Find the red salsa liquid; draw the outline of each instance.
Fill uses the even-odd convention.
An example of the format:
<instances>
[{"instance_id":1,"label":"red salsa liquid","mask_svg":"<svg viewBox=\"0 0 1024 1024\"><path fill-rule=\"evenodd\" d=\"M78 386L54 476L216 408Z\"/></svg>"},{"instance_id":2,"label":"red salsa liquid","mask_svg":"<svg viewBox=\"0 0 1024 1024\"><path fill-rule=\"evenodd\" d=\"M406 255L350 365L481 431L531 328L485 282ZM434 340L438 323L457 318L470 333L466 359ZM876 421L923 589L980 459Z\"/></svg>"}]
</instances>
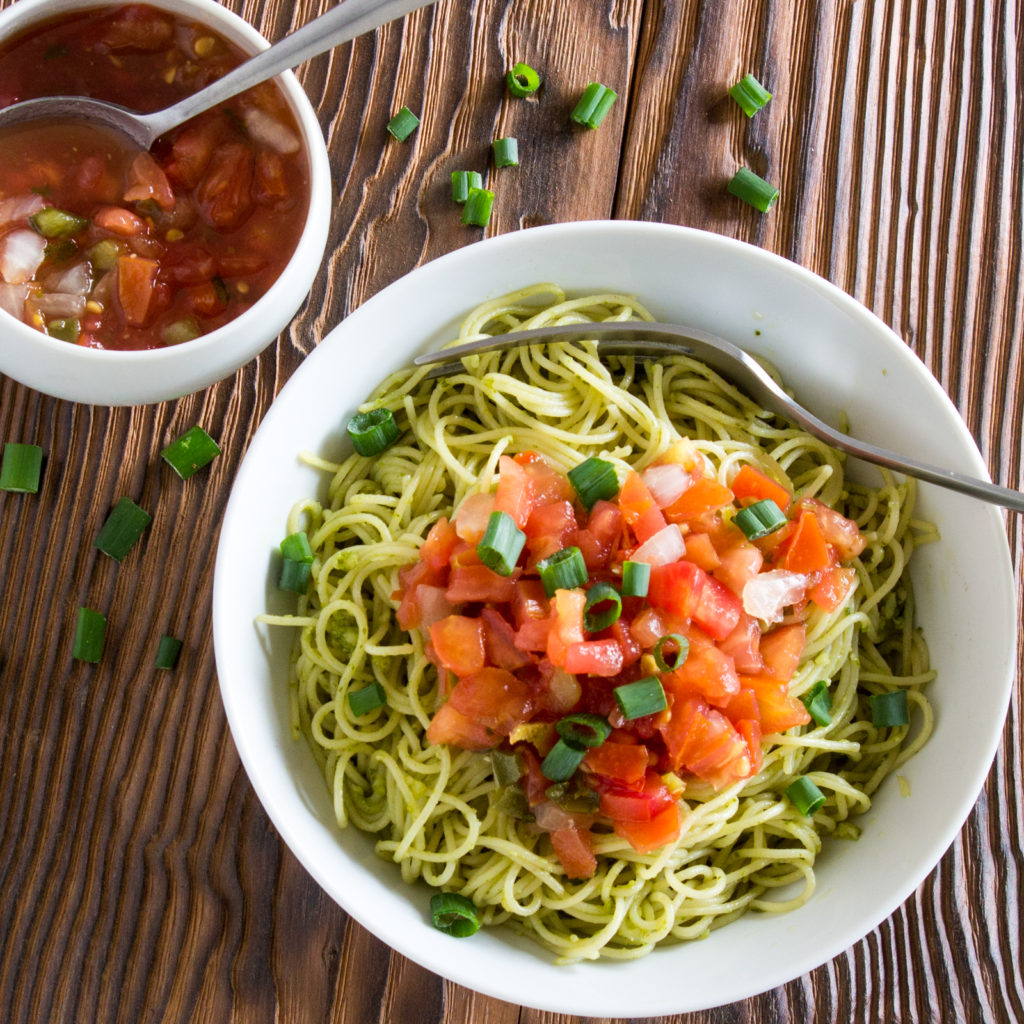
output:
<instances>
[{"instance_id":1,"label":"red salsa liquid","mask_svg":"<svg viewBox=\"0 0 1024 1024\"><path fill-rule=\"evenodd\" d=\"M267 82L211 110L161 138L146 154L112 132L72 122L50 122L17 127L0 132L0 307L30 325L70 342L104 349L141 350L183 343L229 322L262 296L279 276L301 236L309 201L309 170L298 125L279 86ZM244 60L243 52L206 26L145 5L75 12L52 19L0 47L0 107L25 99L58 94L89 95L145 112L163 108L207 85Z\"/></svg>"}]
</instances>

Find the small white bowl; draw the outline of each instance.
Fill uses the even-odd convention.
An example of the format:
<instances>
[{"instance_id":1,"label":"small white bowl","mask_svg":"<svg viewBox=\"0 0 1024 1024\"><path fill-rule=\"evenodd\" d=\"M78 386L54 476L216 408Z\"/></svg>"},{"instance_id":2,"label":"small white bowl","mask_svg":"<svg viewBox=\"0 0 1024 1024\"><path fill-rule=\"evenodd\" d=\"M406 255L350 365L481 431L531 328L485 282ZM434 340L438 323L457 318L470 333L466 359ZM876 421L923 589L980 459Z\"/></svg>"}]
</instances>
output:
<instances>
[{"instance_id":1,"label":"small white bowl","mask_svg":"<svg viewBox=\"0 0 1024 1024\"><path fill-rule=\"evenodd\" d=\"M299 125L303 145L310 167L310 199L305 226L291 260L266 294L238 317L214 331L181 345L146 351L110 351L81 347L54 339L0 311L0 371L22 383L52 396L90 404L120 406L157 402L183 396L226 377L260 353L284 329L303 302L322 263L331 215L331 177L325 142L313 108L294 75L288 71L278 79ZM209 26L247 52L256 53L270 44L246 21L212 0L146 0L154 7L190 17ZM93 0L20 0L0 13L0 42L40 22L69 11L104 6Z\"/></svg>"},{"instance_id":2,"label":"small white bowl","mask_svg":"<svg viewBox=\"0 0 1024 1024\"><path fill-rule=\"evenodd\" d=\"M500 927L460 940L441 935L429 924L427 888L404 885L397 866L376 858L368 835L336 827L327 788L305 742L290 738L287 673L292 630L255 624L259 613L293 611L296 602L275 589L270 555L284 534L287 512L296 499L324 494L327 480L298 460L300 450L336 458L347 448L344 424L383 376L452 337L462 316L481 301L529 284L552 280L575 294L606 289L634 294L660 319L702 327L771 360L804 404L834 422L839 409L848 412L855 436L983 478L986 468L963 421L927 369L883 323L839 289L789 261L730 239L679 227L621 222L590 222L533 229L492 239L444 256L389 286L348 317L306 360L271 407L239 470L222 528L214 582L214 640L221 690L234 740L257 793L284 840L323 888L363 925L398 951L455 982L508 1001L581 1016L641 1018L694 1011L752 996L810 971L865 936L912 894L957 835L981 789L999 741L1014 674L1017 619L1012 573L1003 521L997 509L933 486L921 485L917 513L937 523L943 540L917 550L912 566L919 615L938 677L928 690L936 713L936 731L922 750L899 770L911 787L907 797L890 777L877 793L858 842L826 840L816 867L817 891L805 906L781 917L750 913L698 942L659 948L641 960L556 966L542 948Z\"/></svg>"}]
</instances>

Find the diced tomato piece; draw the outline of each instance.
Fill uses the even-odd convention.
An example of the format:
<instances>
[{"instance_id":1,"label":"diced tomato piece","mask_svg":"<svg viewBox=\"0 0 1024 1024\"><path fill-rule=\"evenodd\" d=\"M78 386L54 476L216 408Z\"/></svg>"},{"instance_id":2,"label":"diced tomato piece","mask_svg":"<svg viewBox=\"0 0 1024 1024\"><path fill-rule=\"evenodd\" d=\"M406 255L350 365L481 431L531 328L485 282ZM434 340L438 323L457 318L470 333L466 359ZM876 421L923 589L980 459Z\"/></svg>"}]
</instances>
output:
<instances>
[{"instance_id":1,"label":"diced tomato piece","mask_svg":"<svg viewBox=\"0 0 1024 1024\"><path fill-rule=\"evenodd\" d=\"M709 577L693 563L686 561L681 561L651 568L647 599L651 605L679 618L686 619L692 618L699 602L704 583Z\"/></svg>"},{"instance_id":2,"label":"diced tomato piece","mask_svg":"<svg viewBox=\"0 0 1024 1024\"><path fill-rule=\"evenodd\" d=\"M143 232L146 226L144 222L132 212L118 206L104 206L97 210L93 217L93 222L96 227L121 237L133 237Z\"/></svg>"},{"instance_id":3,"label":"diced tomato piece","mask_svg":"<svg viewBox=\"0 0 1024 1024\"><path fill-rule=\"evenodd\" d=\"M701 749L690 754L686 762L686 769L718 786L748 777L752 769L746 741L731 722L722 712L712 708L704 712L709 724Z\"/></svg>"},{"instance_id":4,"label":"diced tomato piece","mask_svg":"<svg viewBox=\"0 0 1024 1024\"><path fill-rule=\"evenodd\" d=\"M792 500L792 496L786 488L772 480L760 471L748 464L742 467L731 482L731 490L742 506L766 499L773 500L782 512L786 512Z\"/></svg>"},{"instance_id":5,"label":"diced tomato piece","mask_svg":"<svg viewBox=\"0 0 1024 1024\"><path fill-rule=\"evenodd\" d=\"M613 503L601 500L593 505L585 528L581 529L577 532L575 543L580 549L587 567L591 572L607 567L613 554L620 544L623 530L623 515L618 506Z\"/></svg>"},{"instance_id":6,"label":"diced tomato piece","mask_svg":"<svg viewBox=\"0 0 1024 1024\"><path fill-rule=\"evenodd\" d=\"M722 640L734 630L742 613L742 601L731 589L714 577L705 574L703 584L699 591L698 601L692 617L695 624L715 640Z\"/></svg>"},{"instance_id":7,"label":"diced tomato piece","mask_svg":"<svg viewBox=\"0 0 1024 1024\"><path fill-rule=\"evenodd\" d=\"M607 635L617 643L622 652L622 661L623 669L639 660L643 652L640 644L633 636L629 626L621 617L604 631ZM605 639L600 636L596 639Z\"/></svg>"},{"instance_id":8,"label":"diced tomato piece","mask_svg":"<svg viewBox=\"0 0 1024 1024\"><path fill-rule=\"evenodd\" d=\"M674 805L676 801L656 771L647 767L644 773L642 787L625 786L618 782L599 776L593 778L594 785L600 795L601 813L613 821L632 822L650 821L666 807Z\"/></svg>"},{"instance_id":9,"label":"diced tomato piece","mask_svg":"<svg viewBox=\"0 0 1024 1024\"><path fill-rule=\"evenodd\" d=\"M741 595L746 584L760 572L764 562L764 555L755 545L743 538L738 538L720 550L720 564L712 571L712 575L723 583L737 595Z\"/></svg>"},{"instance_id":10,"label":"diced tomato piece","mask_svg":"<svg viewBox=\"0 0 1024 1024\"><path fill-rule=\"evenodd\" d=\"M677 841L681 833L681 824L678 804L673 803L656 814L649 822L629 822L617 821L613 823L614 832L628 841L638 853L650 853Z\"/></svg>"},{"instance_id":11,"label":"diced tomato piece","mask_svg":"<svg viewBox=\"0 0 1024 1024\"><path fill-rule=\"evenodd\" d=\"M204 220L213 227L224 230L238 227L247 218L252 206L251 192L254 169L254 159L252 150L247 144L237 141L230 141L217 146L214 150L204 177L195 194L197 203Z\"/></svg>"},{"instance_id":12,"label":"diced tomato piece","mask_svg":"<svg viewBox=\"0 0 1024 1024\"><path fill-rule=\"evenodd\" d=\"M761 728L758 720L746 718L736 722L736 729L746 742L747 752L751 767L750 776L756 775L761 769L763 762L763 750L761 740Z\"/></svg>"},{"instance_id":13,"label":"diced tomato piece","mask_svg":"<svg viewBox=\"0 0 1024 1024\"><path fill-rule=\"evenodd\" d=\"M165 259L167 276L174 281L183 284L208 284L216 272L216 264L213 255L199 244L183 241L173 247Z\"/></svg>"},{"instance_id":14,"label":"diced tomato piece","mask_svg":"<svg viewBox=\"0 0 1024 1024\"><path fill-rule=\"evenodd\" d=\"M399 626L406 630L418 627L421 621L421 606L416 593L418 587L425 584L435 586L440 580L440 574L425 562L418 561L399 570L400 590L395 593L400 602L396 617Z\"/></svg>"},{"instance_id":15,"label":"diced tomato piece","mask_svg":"<svg viewBox=\"0 0 1024 1024\"><path fill-rule=\"evenodd\" d=\"M849 519L816 499L804 498L798 504L799 509L813 512L826 542L834 547L840 561L847 561L861 554L866 544L866 540L853 520Z\"/></svg>"},{"instance_id":16,"label":"diced tomato piece","mask_svg":"<svg viewBox=\"0 0 1024 1024\"><path fill-rule=\"evenodd\" d=\"M97 155L93 154L84 158L78 170L76 186L83 199L91 199L97 203L112 204L118 202L120 183L109 168L107 162Z\"/></svg>"},{"instance_id":17,"label":"diced tomato piece","mask_svg":"<svg viewBox=\"0 0 1024 1024\"><path fill-rule=\"evenodd\" d=\"M847 600L852 592L857 576L855 569L847 567L833 567L822 574L820 579L810 588L808 596L813 602L826 611L834 611L841 607Z\"/></svg>"},{"instance_id":18,"label":"diced tomato piece","mask_svg":"<svg viewBox=\"0 0 1024 1024\"><path fill-rule=\"evenodd\" d=\"M720 649L732 658L738 673L756 673L764 670L764 662L760 650L761 629L757 619L742 612L734 630L726 637L720 641Z\"/></svg>"},{"instance_id":19,"label":"diced tomato piece","mask_svg":"<svg viewBox=\"0 0 1024 1024\"><path fill-rule=\"evenodd\" d=\"M442 516L430 529L419 551L420 558L433 568L440 571L446 569L457 542L459 538L454 528L447 518Z\"/></svg>"},{"instance_id":20,"label":"diced tomato piece","mask_svg":"<svg viewBox=\"0 0 1024 1024\"><path fill-rule=\"evenodd\" d=\"M533 808L548 800L546 792L551 783L543 774L541 770L541 760L535 750L527 744L516 744L515 750L524 767L524 775L522 779L522 784L529 806Z\"/></svg>"},{"instance_id":21,"label":"diced tomato piece","mask_svg":"<svg viewBox=\"0 0 1024 1024\"><path fill-rule=\"evenodd\" d=\"M547 654L553 664L564 667L569 646L584 642L583 621L583 613L586 597L582 590L557 590L551 601L551 613L552 625L548 635Z\"/></svg>"},{"instance_id":22,"label":"diced tomato piece","mask_svg":"<svg viewBox=\"0 0 1024 1024\"><path fill-rule=\"evenodd\" d=\"M117 297L119 306L126 322L133 326L141 326L145 324L148 317L159 265L156 261L134 256L120 256L117 261Z\"/></svg>"},{"instance_id":23,"label":"diced tomato piece","mask_svg":"<svg viewBox=\"0 0 1024 1024\"><path fill-rule=\"evenodd\" d=\"M481 612L487 661L493 665L513 672L531 663L533 659L525 652L515 645L515 631L510 623L496 610L486 606Z\"/></svg>"},{"instance_id":24,"label":"diced tomato piece","mask_svg":"<svg viewBox=\"0 0 1024 1024\"><path fill-rule=\"evenodd\" d=\"M741 687L740 691L732 697L724 709L724 713L737 727L739 722L746 719L760 722L760 712L755 692L748 687Z\"/></svg>"},{"instance_id":25,"label":"diced tomato piece","mask_svg":"<svg viewBox=\"0 0 1024 1024\"><path fill-rule=\"evenodd\" d=\"M495 495L494 510L508 513L520 529L524 529L534 505L533 485L530 477L524 467L508 456L499 457L498 487Z\"/></svg>"},{"instance_id":26,"label":"diced tomato piece","mask_svg":"<svg viewBox=\"0 0 1024 1024\"><path fill-rule=\"evenodd\" d=\"M798 666L806 644L806 626L801 622L777 627L762 636L760 643L760 651L764 664L764 674L785 683L790 681Z\"/></svg>"},{"instance_id":27,"label":"diced tomato piece","mask_svg":"<svg viewBox=\"0 0 1024 1024\"><path fill-rule=\"evenodd\" d=\"M458 535L461 539L474 546L480 543L485 534L490 516L494 509L494 494L477 492L467 496L460 504L454 515L454 524Z\"/></svg>"},{"instance_id":28,"label":"diced tomato piece","mask_svg":"<svg viewBox=\"0 0 1024 1024\"><path fill-rule=\"evenodd\" d=\"M649 490L639 475L634 471L628 471L618 496L618 504L626 523L633 531L639 543L642 543L665 527L666 521Z\"/></svg>"},{"instance_id":29,"label":"diced tomato piece","mask_svg":"<svg viewBox=\"0 0 1024 1024\"><path fill-rule=\"evenodd\" d=\"M720 565L721 560L708 533L688 533L686 537L686 559L692 562L705 571L710 572Z\"/></svg>"},{"instance_id":30,"label":"diced tomato piece","mask_svg":"<svg viewBox=\"0 0 1024 1024\"><path fill-rule=\"evenodd\" d=\"M662 676L663 683L668 687L681 687L684 692L697 692L714 705L726 705L731 697L740 691L740 680L731 657L720 648L712 644L696 644L691 642L688 657L681 667Z\"/></svg>"},{"instance_id":31,"label":"diced tomato piece","mask_svg":"<svg viewBox=\"0 0 1024 1024\"><path fill-rule=\"evenodd\" d=\"M665 518L671 522L680 522L696 519L732 504L734 499L732 491L712 477L700 477L692 482L689 488L673 503L664 510Z\"/></svg>"},{"instance_id":32,"label":"diced tomato piece","mask_svg":"<svg viewBox=\"0 0 1024 1024\"><path fill-rule=\"evenodd\" d=\"M515 461L524 468L532 482L534 498L538 502L574 501L575 491L567 477L551 467L545 459L535 452L527 451L514 456Z\"/></svg>"},{"instance_id":33,"label":"diced tomato piece","mask_svg":"<svg viewBox=\"0 0 1024 1024\"><path fill-rule=\"evenodd\" d=\"M619 742L609 739L599 746L588 750L584 758L583 764L586 769L594 773L630 786L638 784L644 780L648 766L649 757L647 748L644 744Z\"/></svg>"},{"instance_id":34,"label":"diced tomato piece","mask_svg":"<svg viewBox=\"0 0 1024 1024\"><path fill-rule=\"evenodd\" d=\"M566 650L564 664L566 671L575 674L586 674L610 678L619 674L623 666L623 650L616 641L611 639L585 641L569 644Z\"/></svg>"},{"instance_id":35,"label":"diced tomato piece","mask_svg":"<svg viewBox=\"0 0 1024 1024\"><path fill-rule=\"evenodd\" d=\"M506 670L488 666L473 674L462 678L455 684L448 702L462 714L497 734L507 736L517 724L525 720L532 706L532 691L528 683Z\"/></svg>"},{"instance_id":36,"label":"diced tomato piece","mask_svg":"<svg viewBox=\"0 0 1024 1024\"><path fill-rule=\"evenodd\" d=\"M435 745L448 744L468 750L486 750L497 746L501 739L500 735L457 710L449 701L441 706L429 724L426 734L428 742Z\"/></svg>"},{"instance_id":37,"label":"diced tomato piece","mask_svg":"<svg viewBox=\"0 0 1024 1024\"><path fill-rule=\"evenodd\" d=\"M171 17L151 7L140 4L130 4L120 9L104 23L101 29L100 41L108 50L120 53L157 53L174 46L174 23Z\"/></svg>"},{"instance_id":38,"label":"diced tomato piece","mask_svg":"<svg viewBox=\"0 0 1024 1024\"><path fill-rule=\"evenodd\" d=\"M491 602L499 604L511 602L515 591L516 584L512 577L503 577L482 565L453 567L450 575L446 596L454 605L470 602Z\"/></svg>"},{"instance_id":39,"label":"diced tomato piece","mask_svg":"<svg viewBox=\"0 0 1024 1024\"><path fill-rule=\"evenodd\" d=\"M547 620L550 613L550 605L542 583L536 579L520 579L517 583L512 601L512 610L516 625L521 628L525 622L532 620Z\"/></svg>"},{"instance_id":40,"label":"diced tomato piece","mask_svg":"<svg viewBox=\"0 0 1024 1024\"><path fill-rule=\"evenodd\" d=\"M790 728L810 722L810 715L800 700L790 695L788 685L784 682L767 677L751 676L742 676L740 680L742 687L752 689L756 695L760 714L761 730L764 735L783 732Z\"/></svg>"},{"instance_id":41,"label":"diced tomato piece","mask_svg":"<svg viewBox=\"0 0 1024 1024\"><path fill-rule=\"evenodd\" d=\"M171 144L171 157L165 168L167 174L174 181L187 188L193 188L198 184L206 170L218 141L220 126L213 116L203 115L190 122L179 131Z\"/></svg>"},{"instance_id":42,"label":"diced tomato piece","mask_svg":"<svg viewBox=\"0 0 1024 1024\"><path fill-rule=\"evenodd\" d=\"M705 458L689 438L683 438L673 443L655 462L656 465L675 463L682 465L693 478L702 477L705 467Z\"/></svg>"},{"instance_id":43,"label":"diced tomato piece","mask_svg":"<svg viewBox=\"0 0 1024 1024\"><path fill-rule=\"evenodd\" d=\"M484 623L481 619L453 614L434 623L430 628L430 638L438 658L443 666L449 669L461 678L480 671L485 663Z\"/></svg>"},{"instance_id":44,"label":"diced tomato piece","mask_svg":"<svg viewBox=\"0 0 1024 1024\"><path fill-rule=\"evenodd\" d=\"M261 271L267 266L268 260L257 252L251 250L241 251L235 249L218 254L216 264L218 275L224 278L244 277L253 275Z\"/></svg>"},{"instance_id":45,"label":"diced tomato piece","mask_svg":"<svg viewBox=\"0 0 1024 1024\"><path fill-rule=\"evenodd\" d=\"M261 148L256 155L253 195L256 201L263 205L273 205L289 198L289 188L285 173L284 159L276 151Z\"/></svg>"},{"instance_id":46,"label":"diced tomato piece","mask_svg":"<svg viewBox=\"0 0 1024 1024\"><path fill-rule=\"evenodd\" d=\"M151 200L164 210L172 210L175 205L175 197L165 173L148 152L142 152L135 157L129 170L127 187L123 195L124 200L128 202Z\"/></svg>"},{"instance_id":47,"label":"diced tomato piece","mask_svg":"<svg viewBox=\"0 0 1024 1024\"><path fill-rule=\"evenodd\" d=\"M228 296L223 284L219 287L212 280L204 283L190 286L182 290L183 299L186 307L200 316L209 317L218 315L226 309L228 304Z\"/></svg>"},{"instance_id":48,"label":"diced tomato piece","mask_svg":"<svg viewBox=\"0 0 1024 1024\"><path fill-rule=\"evenodd\" d=\"M811 511L800 511L782 566L790 571L807 574L828 569L834 562L816 517Z\"/></svg>"},{"instance_id":49,"label":"diced tomato piece","mask_svg":"<svg viewBox=\"0 0 1024 1024\"><path fill-rule=\"evenodd\" d=\"M653 648L662 637L669 633L679 631L670 627L664 614L657 609L648 607L643 609L634 617L629 626L629 632L642 649L649 650Z\"/></svg>"},{"instance_id":50,"label":"diced tomato piece","mask_svg":"<svg viewBox=\"0 0 1024 1024\"><path fill-rule=\"evenodd\" d=\"M554 830L549 833L554 850L568 878L573 879L583 879L590 878L596 870L597 862L590 843L590 831L575 827Z\"/></svg>"},{"instance_id":51,"label":"diced tomato piece","mask_svg":"<svg viewBox=\"0 0 1024 1024\"><path fill-rule=\"evenodd\" d=\"M550 618L542 619L528 619L521 624L516 631L514 643L517 648L526 652L547 652L549 637L551 632L552 622Z\"/></svg>"},{"instance_id":52,"label":"diced tomato piece","mask_svg":"<svg viewBox=\"0 0 1024 1024\"><path fill-rule=\"evenodd\" d=\"M576 533L577 523L573 507L570 502L563 500L534 505L524 528L527 549L532 563L539 561L570 545Z\"/></svg>"},{"instance_id":53,"label":"diced tomato piece","mask_svg":"<svg viewBox=\"0 0 1024 1024\"><path fill-rule=\"evenodd\" d=\"M468 543L460 537L453 548L449 560L449 564L451 568L479 567L483 565L480 559L476 543Z\"/></svg>"}]
</instances>

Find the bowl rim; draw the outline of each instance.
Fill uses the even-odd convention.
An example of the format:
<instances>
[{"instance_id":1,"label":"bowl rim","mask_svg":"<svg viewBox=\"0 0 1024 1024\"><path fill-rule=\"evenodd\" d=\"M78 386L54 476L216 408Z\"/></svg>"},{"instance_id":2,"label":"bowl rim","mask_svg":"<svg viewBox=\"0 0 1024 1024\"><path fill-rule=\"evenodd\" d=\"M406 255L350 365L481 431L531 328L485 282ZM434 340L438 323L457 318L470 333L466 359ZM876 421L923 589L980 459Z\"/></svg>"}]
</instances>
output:
<instances>
[{"instance_id":1,"label":"bowl rim","mask_svg":"<svg viewBox=\"0 0 1024 1024\"><path fill-rule=\"evenodd\" d=\"M232 320L217 329L180 345L146 350L114 350L86 348L58 341L0 310L0 372L53 396L91 404L132 405L168 400L198 390L229 375L273 343L297 310L318 274L329 231L331 196L331 170L324 136L312 104L291 70L275 76L295 117L309 165L310 191L305 223L291 259L263 296ZM213 0L145 0L154 7L196 17L252 54L269 47L270 42L246 19ZM116 2L97 0L19 0L0 12L0 42L40 21L68 12L118 6ZM42 387L39 366L31 366L27 372L4 365L3 352L7 335L19 346L31 345L41 366L60 366L62 378L81 377L73 383L55 388ZM132 396L97 399L109 386L109 373L124 370L150 375L134 387ZM268 320L279 321L282 304L292 308L276 333L264 340L261 328ZM180 371L182 391L167 383L167 375ZM196 363L209 364L205 373L194 370ZM300 288L302 299L288 299Z\"/></svg>"},{"instance_id":2,"label":"bowl rim","mask_svg":"<svg viewBox=\"0 0 1024 1024\"><path fill-rule=\"evenodd\" d=\"M400 934L381 935L380 923L329 884L304 847L303 828L295 815L277 807L261 772L261 750L253 748L240 724L240 696L230 682L234 658L226 624L230 617L228 589L229 535L233 521L244 513L243 494L251 470L271 435L287 417L290 396L300 394L306 376L313 373L333 344L332 337L354 334L382 308L400 298L411 276L424 287L441 287L466 262L486 259L499 262L514 253L557 236L572 237L585 246L602 237L676 238L684 245L705 246L711 251L738 254L793 275L843 312L885 338L894 360L923 371L918 382L952 412L967 453L960 468L988 479L988 470L974 441L947 394L910 348L877 316L837 286L784 257L728 237L688 227L637 221L591 221L542 226L493 237L436 258L378 292L329 332L295 375L287 381L257 430L239 470L224 515L215 568L213 599L214 640L220 690L236 747L258 797L287 845L325 891L363 925L402 954L432 971L478 992L544 1010L608 1017L608 1008L592 1001L580 987L577 1006L555 1005L540 991L518 989L512 995L505 979L473 976L446 944L429 950ZM842 934L774 974L766 985L740 982L718 1001L682 1005L638 997L624 1017L690 1012L750 997L786 983L832 959L869 934L910 897L954 841L980 795L1001 738L1001 729L992 730L969 771L963 797L949 808L933 858L920 859L904 875L895 895L858 920L857 929L844 928ZM978 509L997 536L998 579L992 579L1007 609L1002 625L1008 638L1016 636L1016 601L1008 543L1000 511L990 506ZM1015 647L1008 639L1004 673L993 709L1004 722L1015 672ZM583 980L589 966L556 969ZM439 325L428 323L423 326L423 341ZM603 968L613 970L624 965L601 961ZM646 960L663 953L659 947ZM666 954L681 947L665 947Z\"/></svg>"}]
</instances>

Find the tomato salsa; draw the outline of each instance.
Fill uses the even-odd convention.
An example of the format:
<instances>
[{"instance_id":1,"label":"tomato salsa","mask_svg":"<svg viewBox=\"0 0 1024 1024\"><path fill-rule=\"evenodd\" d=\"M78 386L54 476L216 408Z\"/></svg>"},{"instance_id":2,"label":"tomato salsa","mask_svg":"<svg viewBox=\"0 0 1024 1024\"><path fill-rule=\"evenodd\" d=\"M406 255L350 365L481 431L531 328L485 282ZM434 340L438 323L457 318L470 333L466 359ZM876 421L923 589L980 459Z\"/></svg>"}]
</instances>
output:
<instances>
[{"instance_id":1,"label":"tomato salsa","mask_svg":"<svg viewBox=\"0 0 1024 1024\"><path fill-rule=\"evenodd\" d=\"M679 838L682 794L696 779L720 788L756 775L763 761L762 739L810 721L807 708L788 688L805 648L805 619L812 605L834 612L848 600L856 584L856 570L844 564L866 545L856 523L815 499L798 498L753 465L743 465L727 486L708 473L702 454L684 439L641 473L630 471L622 479L609 462L591 458L564 477L534 452L500 457L497 490L466 497L452 519L440 518L424 540L418 561L400 572L398 625L422 631L427 654L438 668L445 700L429 722L428 741L492 753L504 800L547 832L568 876L584 878L595 872L594 825L609 826L640 852L651 852Z\"/></svg>"},{"instance_id":2,"label":"tomato salsa","mask_svg":"<svg viewBox=\"0 0 1024 1024\"><path fill-rule=\"evenodd\" d=\"M309 200L309 169L296 120L281 89L271 81L206 112L158 140L151 152L142 152L111 131L74 123L43 123L6 129L0 138L0 308L52 336L87 347L127 350L151 349L187 342L232 320L263 295L281 273L301 235ZM217 79L245 59L241 50L205 25L146 5L69 12L36 26L0 47L0 106L49 94L85 94L148 112L166 107Z\"/></svg>"}]
</instances>

